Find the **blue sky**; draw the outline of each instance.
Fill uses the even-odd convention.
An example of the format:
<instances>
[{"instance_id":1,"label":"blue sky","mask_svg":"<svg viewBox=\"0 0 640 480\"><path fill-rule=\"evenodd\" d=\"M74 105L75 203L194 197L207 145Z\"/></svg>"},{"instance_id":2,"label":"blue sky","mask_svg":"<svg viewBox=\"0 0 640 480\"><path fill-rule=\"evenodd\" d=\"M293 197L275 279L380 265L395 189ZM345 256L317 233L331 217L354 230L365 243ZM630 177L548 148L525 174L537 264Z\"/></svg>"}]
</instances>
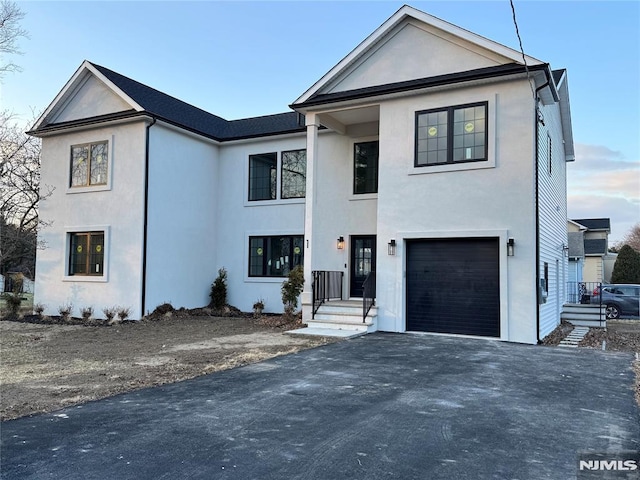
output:
<instances>
[{"instance_id":1,"label":"blue sky","mask_svg":"<svg viewBox=\"0 0 640 480\"><path fill-rule=\"evenodd\" d=\"M233 119L287 111L288 105L331 68L404 4L396 1L318 2L156 2L34 2L17 0L26 17L22 24L31 37L20 42L24 55L12 59L23 67L22 73L8 74L0 86L0 105L27 121L32 110L43 111L85 59L109 68L225 118ZM640 2L634 1L514 1L525 53L568 71L577 161L568 165L569 214L570 218L611 217L613 242L620 239L640 217ZM492 1L418 1L407 4L515 49L519 48L508 0Z\"/></svg>"}]
</instances>

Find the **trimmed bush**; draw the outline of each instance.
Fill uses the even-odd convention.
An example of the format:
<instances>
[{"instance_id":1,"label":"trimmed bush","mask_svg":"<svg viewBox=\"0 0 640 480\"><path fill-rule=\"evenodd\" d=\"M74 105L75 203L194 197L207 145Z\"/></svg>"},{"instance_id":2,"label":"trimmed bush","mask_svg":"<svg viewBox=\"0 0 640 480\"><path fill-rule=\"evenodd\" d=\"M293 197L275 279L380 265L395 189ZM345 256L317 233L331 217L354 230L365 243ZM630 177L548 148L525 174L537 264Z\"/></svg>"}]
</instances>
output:
<instances>
[{"instance_id":1,"label":"trimmed bush","mask_svg":"<svg viewBox=\"0 0 640 480\"><path fill-rule=\"evenodd\" d=\"M628 283L635 284L640 283L640 253L636 252L633 248L628 245L624 245L620 249L612 272L611 283L618 284L622 283L623 284Z\"/></svg>"},{"instance_id":2,"label":"trimmed bush","mask_svg":"<svg viewBox=\"0 0 640 480\"><path fill-rule=\"evenodd\" d=\"M213 283L211 287L210 298L211 299L210 306L215 309L222 309L227 303L227 270L223 267L218 270L218 276Z\"/></svg>"}]
</instances>

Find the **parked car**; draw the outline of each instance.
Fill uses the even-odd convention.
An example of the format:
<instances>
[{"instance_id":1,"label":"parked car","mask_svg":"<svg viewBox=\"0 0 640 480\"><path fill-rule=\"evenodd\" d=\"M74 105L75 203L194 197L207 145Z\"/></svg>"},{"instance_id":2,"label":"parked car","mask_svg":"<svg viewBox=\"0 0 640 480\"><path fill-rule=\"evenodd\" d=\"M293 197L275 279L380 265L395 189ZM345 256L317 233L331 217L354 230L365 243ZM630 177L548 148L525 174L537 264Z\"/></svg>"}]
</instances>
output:
<instances>
[{"instance_id":1,"label":"parked car","mask_svg":"<svg viewBox=\"0 0 640 480\"><path fill-rule=\"evenodd\" d=\"M602 284L602 299L601 301L600 287L596 287L591 297L591 304L601 304L606 305L606 319L616 319L623 315L625 316L630 315L636 316L640 315L640 285L634 284Z\"/></svg>"}]
</instances>

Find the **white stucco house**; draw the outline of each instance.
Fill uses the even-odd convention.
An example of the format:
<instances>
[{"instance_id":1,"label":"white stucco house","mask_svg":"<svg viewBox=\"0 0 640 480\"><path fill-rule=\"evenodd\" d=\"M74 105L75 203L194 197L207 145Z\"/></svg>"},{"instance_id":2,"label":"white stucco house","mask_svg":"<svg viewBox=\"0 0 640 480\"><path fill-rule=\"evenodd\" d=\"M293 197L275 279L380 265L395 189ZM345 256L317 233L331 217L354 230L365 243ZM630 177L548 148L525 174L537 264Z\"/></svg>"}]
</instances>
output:
<instances>
[{"instance_id":1,"label":"white stucco house","mask_svg":"<svg viewBox=\"0 0 640 480\"><path fill-rule=\"evenodd\" d=\"M42 205L41 216L54 225L41 233L50 247L38 252L35 297L52 315L60 304L92 305L97 313L105 306L128 305L136 319L165 301L184 308L206 305L210 286L221 266L229 272L229 303L249 312L256 299L264 299L267 311L282 311L279 286L292 266L304 265L303 317L311 326L396 332L417 331L480 336L534 344L559 324L567 274L566 162L574 160L567 74L543 62L405 5L291 104L288 113L229 121L85 60L29 132L42 138L42 183L57 186L53 196ZM352 299L356 315L330 308L335 305L350 308L338 299ZM363 320L363 298L375 297L375 306Z\"/></svg>"}]
</instances>

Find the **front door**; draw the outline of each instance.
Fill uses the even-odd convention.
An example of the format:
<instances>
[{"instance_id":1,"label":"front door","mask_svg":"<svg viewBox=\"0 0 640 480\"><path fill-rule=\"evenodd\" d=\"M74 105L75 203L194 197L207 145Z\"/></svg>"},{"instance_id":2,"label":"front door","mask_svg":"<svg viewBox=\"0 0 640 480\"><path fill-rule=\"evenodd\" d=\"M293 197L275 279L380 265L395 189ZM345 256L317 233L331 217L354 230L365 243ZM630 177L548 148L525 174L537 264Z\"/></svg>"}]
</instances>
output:
<instances>
[{"instance_id":1,"label":"front door","mask_svg":"<svg viewBox=\"0 0 640 480\"><path fill-rule=\"evenodd\" d=\"M350 297L362 298L363 294L363 283L366 277L370 272L375 271L376 253L376 236L351 236L351 258L350 281Z\"/></svg>"}]
</instances>

